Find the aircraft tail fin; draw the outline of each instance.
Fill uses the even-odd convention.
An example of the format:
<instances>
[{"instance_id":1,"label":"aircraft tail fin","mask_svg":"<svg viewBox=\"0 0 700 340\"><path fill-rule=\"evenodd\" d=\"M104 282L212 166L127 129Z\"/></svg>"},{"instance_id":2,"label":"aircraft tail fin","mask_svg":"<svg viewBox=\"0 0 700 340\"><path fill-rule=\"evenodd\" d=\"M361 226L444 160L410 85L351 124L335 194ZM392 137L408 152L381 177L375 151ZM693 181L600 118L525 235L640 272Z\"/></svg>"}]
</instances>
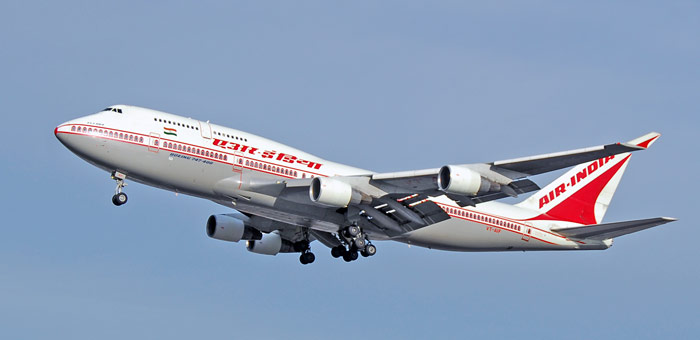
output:
<instances>
[{"instance_id":1,"label":"aircraft tail fin","mask_svg":"<svg viewBox=\"0 0 700 340\"><path fill-rule=\"evenodd\" d=\"M532 219L565 221L588 225L599 224L602 220L629 161L631 153L623 153L602 158L593 161L580 164L576 166L535 194L517 205L521 207L537 211L540 215ZM659 133L653 132L627 142L626 144L646 149L660 137Z\"/></svg>"}]
</instances>

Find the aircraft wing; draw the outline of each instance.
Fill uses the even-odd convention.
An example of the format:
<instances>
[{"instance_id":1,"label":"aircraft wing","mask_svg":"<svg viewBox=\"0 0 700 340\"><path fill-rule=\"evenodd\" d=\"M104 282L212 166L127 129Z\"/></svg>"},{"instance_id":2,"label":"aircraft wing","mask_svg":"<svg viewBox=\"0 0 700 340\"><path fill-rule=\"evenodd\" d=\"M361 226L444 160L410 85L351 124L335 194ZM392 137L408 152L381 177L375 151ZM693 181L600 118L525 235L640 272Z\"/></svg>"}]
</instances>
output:
<instances>
[{"instance_id":1,"label":"aircraft wing","mask_svg":"<svg viewBox=\"0 0 700 340\"><path fill-rule=\"evenodd\" d=\"M515 180L530 176L561 169L613 155L645 149L661 134L652 132L625 143L616 143L567 151L485 163L456 165L478 172L485 178L497 183L510 184ZM372 183L391 189L395 192L400 188L410 192L424 192L436 189L439 168L421 170L372 174ZM518 193L518 188L528 187L527 192L539 189L526 182L522 182L511 187ZM507 189L506 196L513 196L513 192Z\"/></svg>"},{"instance_id":2,"label":"aircraft wing","mask_svg":"<svg viewBox=\"0 0 700 340\"><path fill-rule=\"evenodd\" d=\"M579 239L585 239L604 240L636 232L677 220L675 218L661 217L648 219L619 222L591 225L572 227L564 227L552 228L552 231L570 238Z\"/></svg>"}]
</instances>

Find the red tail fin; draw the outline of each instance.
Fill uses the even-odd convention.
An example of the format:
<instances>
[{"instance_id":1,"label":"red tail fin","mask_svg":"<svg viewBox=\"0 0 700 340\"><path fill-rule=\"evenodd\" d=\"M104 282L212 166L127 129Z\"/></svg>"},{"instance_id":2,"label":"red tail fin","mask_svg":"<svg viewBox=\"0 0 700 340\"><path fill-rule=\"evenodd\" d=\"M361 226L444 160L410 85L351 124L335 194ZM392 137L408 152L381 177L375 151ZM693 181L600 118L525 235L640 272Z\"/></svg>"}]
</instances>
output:
<instances>
[{"instance_id":1,"label":"red tail fin","mask_svg":"<svg viewBox=\"0 0 700 340\"><path fill-rule=\"evenodd\" d=\"M538 211L539 215L532 220L557 220L566 221L588 225L601 223L616 189L630 159L630 153L626 153L599 159L595 161L578 165L526 200L521 202L518 206ZM651 133L628 143L646 148L658 138L659 133Z\"/></svg>"}]
</instances>

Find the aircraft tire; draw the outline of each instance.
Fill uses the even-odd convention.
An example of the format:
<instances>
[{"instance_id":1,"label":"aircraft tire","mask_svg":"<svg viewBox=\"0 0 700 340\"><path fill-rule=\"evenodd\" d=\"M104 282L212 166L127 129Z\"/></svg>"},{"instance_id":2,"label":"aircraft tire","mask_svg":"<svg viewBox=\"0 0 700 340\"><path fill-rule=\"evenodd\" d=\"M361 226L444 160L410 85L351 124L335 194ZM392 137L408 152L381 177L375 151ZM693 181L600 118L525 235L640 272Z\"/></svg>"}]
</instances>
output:
<instances>
[{"instance_id":1,"label":"aircraft tire","mask_svg":"<svg viewBox=\"0 0 700 340\"><path fill-rule=\"evenodd\" d=\"M355 250L350 250L343 255L343 259L347 262L349 262L357 260L359 256L357 251Z\"/></svg>"},{"instance_id":2,"label":"aircraft tire","mask_svg":"<svg viewBox=\"0 0 700 340\"><path fill-rule=\"evenodd\" d=\"M355 239L353 243L356 248L359 249L364 249L367 243L364 237L360 237L356 239Z\"/></svg>"},{"instance_id":3,"label":"aircraft tire","mask_svg":"<svg viewBox=\"0 0 700 340\"><path fill-rule=\"evenodd\" d=\"M118 193L113 196L112 199L113 204L117 206L120 206L126 203L128 199L128 196L124 193Z\"/></svg>"},{"instance_id":4,"label":"aircraft tire","mask_svg":"<svg viewBox=\"0 0 700 340\"><path fill-rule=\"evenodd\" d=\"M368 244L363 251L363 257L366 253L366 257L372 256L375 255L377 250L375 246L371 244Z\"/></svg>"},{"instance_id":5,"label":"aircraft tire","mask_svg":"<svg viewBox=\"0 0 700 340\"><path fill-rule=\"evenodd\" d=\"M314 262L315 260L315 256L312 252L308 252L303 255L307 258L306 259L307 263L310 264Z\"/></svg>"},{"instance_id":6,"label":"aircraft tire","mask_svg":"<svg viewBox=\"0 0 700 340\"><path fill-rule=\"evenodd\" d=\"M361 231L359 227L354 225L349 225L345 230L345 235L348 237L354 237L358 235Z\"/></svg>"},{"instance_id":7,"label":"aircraft tire","mask_svg":"<svg viewBox=\"0 0 700 340\"><path fill-rule=\"evenodd\" d=\"M337 258L342 257L345 251L345 247L344 247L341 245L334 247L331 249L331 253L332 257Z\"/></svg>"}]
</instances>

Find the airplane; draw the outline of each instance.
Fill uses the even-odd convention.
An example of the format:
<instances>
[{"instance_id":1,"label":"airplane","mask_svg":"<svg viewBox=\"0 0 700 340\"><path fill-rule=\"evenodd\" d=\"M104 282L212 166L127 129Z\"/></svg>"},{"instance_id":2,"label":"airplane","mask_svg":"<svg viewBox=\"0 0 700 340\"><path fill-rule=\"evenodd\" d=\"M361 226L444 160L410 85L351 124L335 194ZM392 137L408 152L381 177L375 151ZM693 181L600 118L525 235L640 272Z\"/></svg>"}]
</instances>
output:
<instances>
[{"instance_id":1,"label":"airplane","mask_svg":"<svg viewBox=\"0 0 700 340\"><path fill-rule=\"evenodd\" d=\"M57 139L74 154L91 164L110 173L116 185L112 203L119 207L127 202L125 179L166 190L207 199L231 209L228 213L210 215L205 224L206 234L211 238L232 242L246 241L247 250L259 254L298 253L301 264L313 263L316 258L309 245L315 240L329 248L332 256L348 262L375 255L377 251L374 241L390 240L427 248L461 252L485 251L605 250L612 246L614 238L677 220L665 217L607 223L602 220L633 152L646 149L659 138L660 133L652 132L630 141L542 155L483 163L445 165L439 168L383 173L378 173L329 161L280 143L242 131L203 121L136 106L112 105L101 111L60 124L53 130ZM565 168L572 168L542 189L527 177ZM497 200L531 192L535 193L514 206Z\"/></svg>"}]
</instances>

